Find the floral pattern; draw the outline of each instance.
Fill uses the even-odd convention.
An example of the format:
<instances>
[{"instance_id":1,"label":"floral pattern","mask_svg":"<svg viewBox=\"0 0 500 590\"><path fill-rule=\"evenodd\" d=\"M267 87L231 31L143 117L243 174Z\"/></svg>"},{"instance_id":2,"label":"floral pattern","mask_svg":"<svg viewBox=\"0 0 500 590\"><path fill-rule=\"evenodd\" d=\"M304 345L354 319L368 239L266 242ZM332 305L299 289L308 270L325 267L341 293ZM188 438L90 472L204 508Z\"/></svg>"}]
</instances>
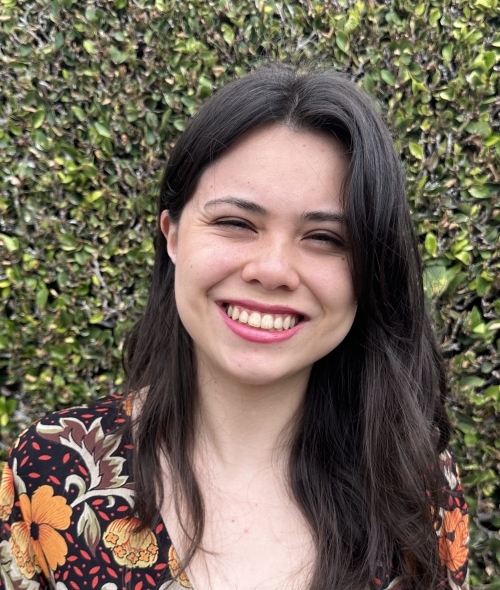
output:
<instances>
[{"instance_id":1,"label":"floral pattern","mask_svg":"<svg viewBox=\"0 0 500 590\"><path fill-rule=\"evenodd\" d=\"M3 475L0 486L0 520L7 520L11 513L13 508L15 491L12 468L7 464L4 469Z\"/></svg>"},{"instance_id":2,"label":"floral pattern","mask_svg":"<svg viewBox=\"0 0 500 590\"><path fill-rule=\"evenodd\" d=\"M186 574L180 567L180 561L176 551L172 544L169 549L168 556L168 562L172 575L178 583L182 588L192 588L192 587Z\"/></svg>"},{"instance_id":3,"label":"floral pattern","mask_svg":"<svg viewBox=\"0 0 500 590\"><path fill-rule=\"evenodd\" d=\"M64 531L69 527L72 510L67 504L66 499L61 496L55 496L52 487L44 485L35 490L31 502L27 494L21 494L19 500L22 519L12 525L10 542L13 554L21 572L28 578L32 578L35 572L43 571L45 576L49 577L49 568L53 570L59 565L64 565L68 548L65 540L58 531Z\"/></svg>"},{"instance_id":4,"label":"floral pattern","mask_svg":"<svg viewBox=\"0 0 500 590\"><path fill-rule=\"evenodd\" d=\"M152 532L147 530L139 532L134 531L140 525L140 521L133 517L114 520L107 528L103 537L105 546L111 549L116 562L130 568L140 567L142 568L147 567L155 563L158 555L158 546L156 538Z\"/></svg>"},{"instance_id":5,"label":"floral pattern","mask_svg":"<svg viewBox=\"0 0 500 590\"><path fill-rule=\"evenodd\" d=\"M184 590L192 587L182 567L164 525L161 521L151 530L138 530L139 521L133 515L134 488L129 469L133 445L125 439L120 428L132 410L132 400L125 401L119 396L111 396L89 405L53 413L31 426L20 438L12 450L0 486L0 590L42 590L48 588L59 590ZM467 509L452 456L448 451L441 456L445 504L435 517L437 540L443 571L441 588L449 590L466 590L468 529ZM370 586L378 590L403 590L402 582L395 571L393 576L383 580L375 579Z\"/></svg>"}]
</instances>

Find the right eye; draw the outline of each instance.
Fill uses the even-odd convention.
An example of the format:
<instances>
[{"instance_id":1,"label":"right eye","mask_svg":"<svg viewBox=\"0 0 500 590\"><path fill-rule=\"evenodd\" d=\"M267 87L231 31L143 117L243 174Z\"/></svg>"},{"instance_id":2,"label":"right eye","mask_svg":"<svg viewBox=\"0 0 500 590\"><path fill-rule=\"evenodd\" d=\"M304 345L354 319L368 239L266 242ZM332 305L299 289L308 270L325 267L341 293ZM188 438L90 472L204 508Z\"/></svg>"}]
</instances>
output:
<instances>
[{"instance_id":1,"label":"right eye","mask_svg":"<svg viewBox=\"0 0 500 590\"><path fill-rule=\"evenodd\" d=\"M213 222L212 225L219 226L228 227L228 228L232 227L242 229L248 229L252 230L253 229L249 223L244 220L237 218L221 218L223 219L218 219Z\"/></svg>"}]
</instances>

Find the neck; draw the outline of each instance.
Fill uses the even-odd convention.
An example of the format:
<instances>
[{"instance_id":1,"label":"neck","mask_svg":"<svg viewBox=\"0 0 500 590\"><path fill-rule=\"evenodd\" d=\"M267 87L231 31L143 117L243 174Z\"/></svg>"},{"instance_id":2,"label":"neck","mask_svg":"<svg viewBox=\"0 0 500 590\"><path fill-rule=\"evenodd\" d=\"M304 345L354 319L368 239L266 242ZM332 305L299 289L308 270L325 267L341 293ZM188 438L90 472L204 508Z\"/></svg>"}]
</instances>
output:
<instances>
[{"instance_id":1,"label":"neck","mask_svg":"<svg viewBox=\"0 0 500 590\"><path fill-rule=\"evenodd\" d=\"M216 463L219 469L227 470L237 478L243 471L250 474L275 465L277 460L282 464L281 460L288 457L290 445L290 429L303 401L310 373L297 375L284 382L262 385L244 384L217 376L210 372L207 367L200 363L198 374L200 398L197 429L197 439L195 454L211 463Z\"/></svg>"}]
</instances>

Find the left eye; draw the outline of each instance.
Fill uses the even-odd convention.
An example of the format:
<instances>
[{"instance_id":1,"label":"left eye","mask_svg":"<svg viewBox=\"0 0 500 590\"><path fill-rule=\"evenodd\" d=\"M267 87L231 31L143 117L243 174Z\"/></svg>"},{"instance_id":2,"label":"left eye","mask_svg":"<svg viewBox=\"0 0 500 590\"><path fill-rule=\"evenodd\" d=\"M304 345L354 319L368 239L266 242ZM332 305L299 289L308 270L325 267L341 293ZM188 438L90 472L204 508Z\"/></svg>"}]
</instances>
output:
<instances>
[{"instance_id":1,"label":"left eye","mask_svg":"<svg viewBox=\"0 0 500 590\"><path fill-rule=\"evenodd\" d=\"M324 233L311 234L306 238L323 243L326 245L330 245L344 248L345 246L344 242L338 237L332 234Z\"/></svg>"}]
</instances>

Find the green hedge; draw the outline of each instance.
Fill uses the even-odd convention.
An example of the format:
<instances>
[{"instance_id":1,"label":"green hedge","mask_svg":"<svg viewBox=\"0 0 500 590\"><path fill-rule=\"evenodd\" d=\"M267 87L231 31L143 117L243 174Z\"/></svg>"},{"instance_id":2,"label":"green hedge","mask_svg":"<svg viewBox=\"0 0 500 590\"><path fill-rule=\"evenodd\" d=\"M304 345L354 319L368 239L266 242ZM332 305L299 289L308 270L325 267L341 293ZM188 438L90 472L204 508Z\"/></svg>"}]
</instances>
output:
<instances>
[{"instance_id":1,"label":"green hedge","mask_svg":"<svg viewBox=\"0 0 500 590\"><path fill-rule=\"evenodd\" d=\"M153 233L158 182L168 150L199 103L223 83L259 61L276 57L331 66L349 73L378 100L406 166L410 199L426 265L425 282L449 367L451 387L450 412L457 427L454 443L472 513L471 560L473 585L500 589L500 302L498 298L500 255L500 128L499 109L500 13L497 0L367 1L336 0L256 1L96 0L90 2L67 0L0 0L1 93L0 98L0 302L0 413L3 453L21 428L45 411L121 390L120 351L124 335L144 307L153 256Z\"/></svg>"}]
</instances>

